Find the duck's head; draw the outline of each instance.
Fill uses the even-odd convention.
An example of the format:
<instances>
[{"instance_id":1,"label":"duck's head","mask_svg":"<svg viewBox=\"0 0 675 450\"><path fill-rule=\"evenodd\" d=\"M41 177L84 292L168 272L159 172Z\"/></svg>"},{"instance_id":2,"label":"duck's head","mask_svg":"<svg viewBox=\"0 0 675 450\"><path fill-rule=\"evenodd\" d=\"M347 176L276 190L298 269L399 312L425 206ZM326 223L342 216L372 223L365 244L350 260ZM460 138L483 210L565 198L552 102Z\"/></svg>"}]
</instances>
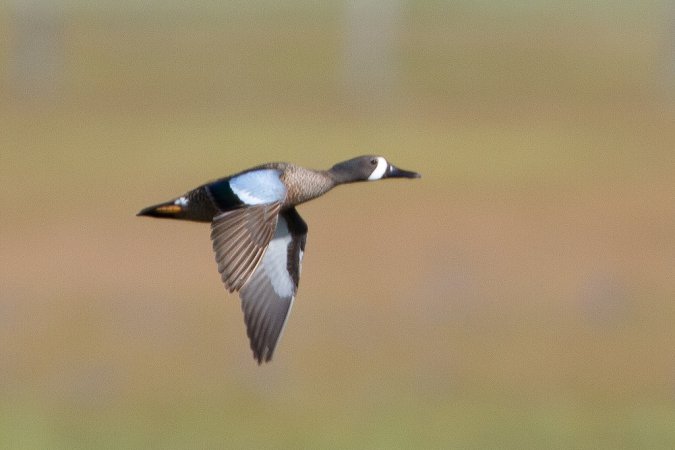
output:
<instances>
[{"instance_id":1,"label":"duck's head","mask_svg":"<svg viewBox=\"0 0 675 450\"><path fill-rule=\"evenodd\" d=\"M339 183L346 183L360 181L373 181L388 178L419 178L422 176L415 172L400 169L389 163L383 156L369 155L354 158L337 164L332 167L330 171Z\"/></svg>"}]
</instances>

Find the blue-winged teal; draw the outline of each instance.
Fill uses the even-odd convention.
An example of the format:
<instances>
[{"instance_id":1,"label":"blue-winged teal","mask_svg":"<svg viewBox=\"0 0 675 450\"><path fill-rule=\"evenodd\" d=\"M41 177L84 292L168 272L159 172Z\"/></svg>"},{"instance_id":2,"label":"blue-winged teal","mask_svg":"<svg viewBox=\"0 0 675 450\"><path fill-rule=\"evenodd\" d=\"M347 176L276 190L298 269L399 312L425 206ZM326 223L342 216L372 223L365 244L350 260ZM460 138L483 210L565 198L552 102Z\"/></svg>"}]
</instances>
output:
<instances>
[{"instance_id":1,"label":"blue-winged teal","mask_svg":"<svg viewBox=\"0 0 675 450\"><path fill-rule=\"evenodd\" d=\"M229 292L239 291L251 347L258 363L270 360L288 316L297 290L308 227L296 210L295 206L320 196L340 184L362 181L373 181L388 178L419 178L420 174L399 169L380 156L362 156L337 164L327 171L306 169L289 163L267 163L203 185L173 200L146 208L139 212L139 216L179 219L211 223L211 238L222 281Z\"/></svg>"}]
</instances>

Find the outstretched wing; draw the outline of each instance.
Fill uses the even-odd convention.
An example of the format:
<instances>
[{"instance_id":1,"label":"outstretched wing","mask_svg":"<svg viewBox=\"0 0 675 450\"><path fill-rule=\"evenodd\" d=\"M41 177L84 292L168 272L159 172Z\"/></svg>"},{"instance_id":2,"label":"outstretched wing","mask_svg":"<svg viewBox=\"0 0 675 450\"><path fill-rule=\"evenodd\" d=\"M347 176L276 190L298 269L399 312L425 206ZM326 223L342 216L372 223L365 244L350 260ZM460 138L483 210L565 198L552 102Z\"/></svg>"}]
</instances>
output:
<instances>
[{"instance_id":1,"label":"outstretched wing","mask_svg":"<svg viewBox=\"0 0 675 450\"><path fill-rule=\"evenodd\" d=\"M211 225L211 238L222 281L229 292L240 290L257 267L272 237L277 226L281 202L270 203L248 206L224 212L214 218Z\"/></svg>"},{"instance_id":2,"label":"outstretched wing","mask_svg":"<svg viewBox=\"0 0 675 450\"><path fill-rule=\"evenodd\" d=\"M276 229L262 260L255 271L240 291L247 332L255 358L260 363L271 360L273 353L289 314L297 291L307 231L307 226L296 210L293 208L280 214L276 225Z\"/></svg>"}]
</instances>

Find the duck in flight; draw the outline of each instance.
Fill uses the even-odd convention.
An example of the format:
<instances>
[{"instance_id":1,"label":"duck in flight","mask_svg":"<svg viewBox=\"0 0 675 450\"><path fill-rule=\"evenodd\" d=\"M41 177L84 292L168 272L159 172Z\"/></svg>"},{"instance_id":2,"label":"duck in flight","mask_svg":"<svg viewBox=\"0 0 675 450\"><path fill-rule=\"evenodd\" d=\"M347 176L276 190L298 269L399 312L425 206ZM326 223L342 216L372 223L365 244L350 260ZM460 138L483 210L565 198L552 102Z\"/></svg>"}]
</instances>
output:
<instances>
[{"instance_id":1,"label":"duck in flight","mask_svg":"<svg viewBox=\"0 0 675 450\"><path fill-rule=\"evenodd\" d=\"M282 162L264 164L200 186L173 200L145 208L137 216L177 219L211 223L211 240L221 278L228 292L239 292L247 331L254 357L260 363L270 361L291 309L297 290L308 227L294 207L320 196L338 185L362 181L372 181L390 178L419 178L420 174L397 168L381 156L361 156L337 164L328 170L313 170Z\"/></svg>"}]
</instances>

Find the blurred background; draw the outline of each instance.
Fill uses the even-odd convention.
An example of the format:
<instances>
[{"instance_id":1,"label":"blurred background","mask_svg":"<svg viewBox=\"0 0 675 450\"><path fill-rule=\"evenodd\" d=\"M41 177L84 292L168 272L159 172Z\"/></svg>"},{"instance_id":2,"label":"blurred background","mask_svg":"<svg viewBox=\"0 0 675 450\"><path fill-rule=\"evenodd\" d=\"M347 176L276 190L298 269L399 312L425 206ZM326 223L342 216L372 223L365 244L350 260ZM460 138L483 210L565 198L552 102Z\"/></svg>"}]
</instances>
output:
<instances>
[{"instance_id":1,"label":"blurred background","mask_svg":"<svg viewBox=\"0 0 675 450\"><path fill-rule=\"evenodd\" d=\"M675 436L675 5L665 1L444 1L280 2L83 1L9 0L0 7L0 448L673 448ZM217 272L206 225L134 217L142 207L175 197L202 183L263 162L283 160L318 169L369 152L381 154L403 168L421 172L424 178L345 186L299 209L310 228L298 298L273 362L260 367L252 359L237 296L225 294Z\"/></svg>"}]
</instances>

